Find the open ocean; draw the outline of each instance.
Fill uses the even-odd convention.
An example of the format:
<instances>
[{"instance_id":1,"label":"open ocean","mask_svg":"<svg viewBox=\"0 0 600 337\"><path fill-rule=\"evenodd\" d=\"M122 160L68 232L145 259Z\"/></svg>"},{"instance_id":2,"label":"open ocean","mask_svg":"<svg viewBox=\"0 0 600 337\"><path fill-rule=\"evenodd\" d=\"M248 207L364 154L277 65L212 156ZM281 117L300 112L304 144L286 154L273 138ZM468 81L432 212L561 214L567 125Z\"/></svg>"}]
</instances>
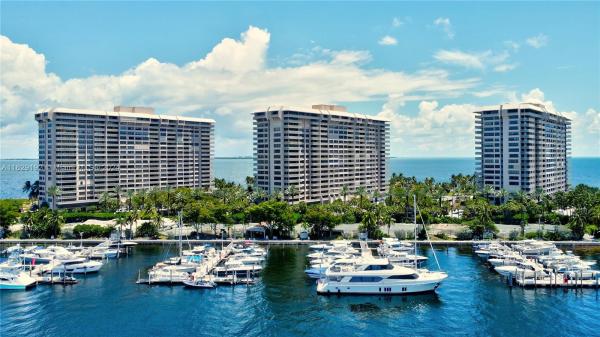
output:
<instances>
[{"instance_id":1,"label":"open ocean","mask_svg":"<svg viewBox=\"0 0 600 337\"><path fill-rule=\"evenodd\" d=\"M474 174L475 162L473 158L390 158L390 173L401 173L407 176L414 176L420 180L431 176L437 181L447 181L453 173ZM35 181L38 175L37 160L32 159L10 160L0 160L0 199L11 198L21 198L26 196L21 189L24 182L28 180ZM584 184L600 188L600 158L596 157L592 158L577 157L570 160L569 181L571 185ZM216 158L214 164L214 175L218 178L222 178L245 185L245 177L253 175L253 160L249 158L238 159Z\"/></svg>"}]
</instances>

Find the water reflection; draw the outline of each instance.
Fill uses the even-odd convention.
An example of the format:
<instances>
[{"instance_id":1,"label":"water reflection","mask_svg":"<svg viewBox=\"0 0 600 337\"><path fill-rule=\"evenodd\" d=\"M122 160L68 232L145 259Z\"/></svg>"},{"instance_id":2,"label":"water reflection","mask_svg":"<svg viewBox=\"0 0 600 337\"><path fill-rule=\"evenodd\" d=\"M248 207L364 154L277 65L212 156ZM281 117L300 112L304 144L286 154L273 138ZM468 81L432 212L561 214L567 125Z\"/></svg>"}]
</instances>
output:
<instances>
[{"instance_id":1,"label":"water reflection","mask_svg":"<svg viewBox=\"0 0 600 337\"><path fill-rule=\"evenodd\" d=\"M404 296L371 296L367 295L361 296L339 295L322 296L321 302L330 302L326 304L328 305L347 307L351 312L358 313L377 313L396 314L403 311L412 310L418 307L422 309L425 306L435 308L441 306L442 302L436 293L423 294Z\"/></svg>"}]
</instances>

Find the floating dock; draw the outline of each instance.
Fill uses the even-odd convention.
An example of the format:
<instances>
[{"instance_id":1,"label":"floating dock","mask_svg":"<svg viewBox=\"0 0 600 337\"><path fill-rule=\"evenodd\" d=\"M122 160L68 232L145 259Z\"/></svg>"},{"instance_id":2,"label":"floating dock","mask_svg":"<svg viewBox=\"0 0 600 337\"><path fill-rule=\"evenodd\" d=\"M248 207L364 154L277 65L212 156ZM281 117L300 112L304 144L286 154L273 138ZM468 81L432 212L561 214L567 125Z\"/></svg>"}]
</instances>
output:
<instances>
[{"instance_id":1,"label":"floating dock","mask_svg":"<svg viewBox=\"0 0 600 337\"><path fill-rule=\"evenodd\" d=\"M548 275L539 275L535 277L525 277L522 275L517 275L515 276L511 275L506 279L509 286L515 286L532 288L543 287L570 288L589 288L600 289L600 274L595 274L593 278L584 278L574 274L568 277L563 273L551 273Z\"/></svg>"},{"instance_id":2,"label":"floating dock","mask_svg":"<svg viewBox=\"0 0 600 337\"><path fill-rule=\"evenodd\" d=\"M195 278L201 278L206 276L210 274L216 266L217 266L229 256L233 250L234 242L230 242L230 244L219 251L217 255L205 258L203 258L200 264L193 273L189 274ZM172 276L170 280L152 280L150 277L146 278L141 278L141 275L138 275L138 279L136 282L137 284L160 285L179 285L183 284L183 281L179 279L173 279Z\"/></svg>"}]
</instances>

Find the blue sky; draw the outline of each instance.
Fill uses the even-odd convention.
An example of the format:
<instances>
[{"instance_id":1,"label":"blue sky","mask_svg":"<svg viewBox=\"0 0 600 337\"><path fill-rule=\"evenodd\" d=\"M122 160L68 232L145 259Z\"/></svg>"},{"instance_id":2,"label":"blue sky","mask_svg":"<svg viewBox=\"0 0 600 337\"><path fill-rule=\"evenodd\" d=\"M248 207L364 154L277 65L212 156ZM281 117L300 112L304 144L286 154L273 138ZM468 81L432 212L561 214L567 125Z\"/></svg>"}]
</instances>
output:
<instances>
[{"instance_id":1,"label":"blue sky","mask_svg":"<svg viewBox=\"0 0 600 337\"><path fill-rule=\"evenodd\" d=\"M466 156L473 155L472 110L481 105L492 105L509 101L538 100L573 119L573 154L577 156L600 156L600 4L592 2L576 3L452 3L156 3L28 3L2 2L2 70L1 158L35 157L36 150L34 112L42 107L57 106L109 109L114 105L153 105L159 112L216 118L216 156L251 155L251 111L271 104L308 105L312 103L341 103L353 111L385 116L392 120L392 155L413 157Z\"/></svg>"}]
</instances>

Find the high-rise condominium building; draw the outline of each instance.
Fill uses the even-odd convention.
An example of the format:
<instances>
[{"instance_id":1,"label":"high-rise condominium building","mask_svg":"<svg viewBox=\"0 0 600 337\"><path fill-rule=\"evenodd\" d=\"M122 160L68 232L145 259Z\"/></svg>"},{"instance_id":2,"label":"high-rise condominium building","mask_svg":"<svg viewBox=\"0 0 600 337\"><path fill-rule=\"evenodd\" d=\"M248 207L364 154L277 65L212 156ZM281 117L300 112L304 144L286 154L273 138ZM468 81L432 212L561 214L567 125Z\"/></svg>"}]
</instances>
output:
<instances>
[{"instance_id":1,"label":"high-rise condominium building","mask_svg":"<svg viewBox=\"0 0 600 337\"><path fill-rule=\"evenodd\" d=\"M570 155L570 120L558 114L547 111L543 105L527 103L519 104L506 104L495 107L491 107L475 112L477 175L482 186L492 186L497 190L504 189L509 192L521 191L531 193L539 189L547 194L566 190L568 186L568 165L567 160Z\"/></svg>"},{"instance_id":2,"label":"high-rise condominium building","mask_svg":"<svg viewBox=\"0 0 600 337\"><path fill-rule=\"evenodd\" d=\"M209 119L156 115L152 108L130 107L115 107L113 111L94 111L77 109L55 108L39 112L34 116L39 125L39 170L40 200L57 207L75 207L96 203L104 192L114 193L118 186L124 191L171 187L186 187L209 188L211 184L214 137L214 121ZM61 192L53 202L51 189L55 185Z\"/></svg>"},{"instance_id":3,"label":"high-rise condominium building","mask_svg":"<svg viewBox=\"0 0 600 337\"><path fill-rule=\"evenodd\" d=\"M283 192L287 201L322 202L342 197L342 190L346 185L349 198L360 186L370 193L378 192L383 193L387 190L387 163L389 151L389 121L376 117L347 112L344 107L332 105L313 105L312 109L281 106L273 107L254 113L254 156L255 162L254 173L257 187L268 193L279 191Z\"/></svg>"}]
</instances>

